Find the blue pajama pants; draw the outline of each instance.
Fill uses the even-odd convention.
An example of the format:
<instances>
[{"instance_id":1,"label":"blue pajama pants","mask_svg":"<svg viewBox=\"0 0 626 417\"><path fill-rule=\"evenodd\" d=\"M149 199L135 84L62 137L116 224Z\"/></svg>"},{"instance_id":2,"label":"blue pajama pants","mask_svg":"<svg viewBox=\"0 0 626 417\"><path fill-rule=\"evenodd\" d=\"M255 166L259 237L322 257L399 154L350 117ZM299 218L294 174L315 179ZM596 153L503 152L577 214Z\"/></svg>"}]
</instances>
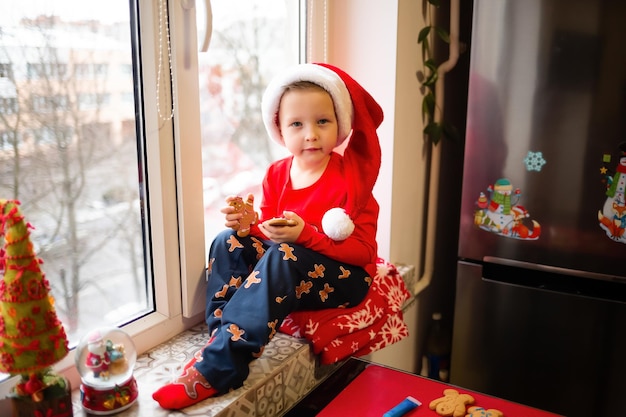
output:
<instances>
[{"instance_id":1,"label":"blue pajama pants","mask_svg":"<svg viewBox=\"0 0 626 417\"><path fill-rule=\"evenodd\" d=\"M269 342L278 330L283 320L290 312L298 310L315 310L340 307L353 307L363 300L372 280L363 268L341 263L304 247L290 243L278 244L249 236L240 238L234 231L227 229L219 234L212 243L209 253L207 299L205 318L213 341L204 348L202 355L203 359L194 365L213 387L222 393L242 386L249 373L249 363L261 354L264 346Z\"/></svg>"}]
</instances>

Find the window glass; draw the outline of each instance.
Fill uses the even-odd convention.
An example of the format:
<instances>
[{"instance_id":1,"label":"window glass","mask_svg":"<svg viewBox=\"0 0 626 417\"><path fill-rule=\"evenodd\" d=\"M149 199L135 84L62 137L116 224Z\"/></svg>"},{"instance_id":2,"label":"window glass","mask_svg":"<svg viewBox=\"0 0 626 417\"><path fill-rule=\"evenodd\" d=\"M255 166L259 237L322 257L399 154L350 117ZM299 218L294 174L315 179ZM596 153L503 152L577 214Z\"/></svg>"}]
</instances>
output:
<instances>
[{"instance_id":1,"label":"window glass","mask_svg":"<svg viewBox=\"0 0 626 417\"><path fill-rule=\"evenodd\" d=\"M105 325L121 325L153 309L153 301L148 280L143 236L147 220L142 209L142 162L140 158L135 107L130 11L128 0L89 2L74 0L23 0L18 2L3 2L0 16L0 199L19 199L26 220L32 224L31 238L54 297L57 312L73 346L90 329Z\"/></svg>"},{"instance_id":2,"label":"window glass","mask_svg":"<svg viewBox=\"0 0 626 417\"><path fill-rule=\"evenodd\" d=\"M166 21L183 23L194 31L194 23L169 14L164 1L152 2L117 0L93 3L76 0L26 0L0 5L0 199L18 199L28 221L34 226L31 237L54 296L56 309L73 346L92 327L130 323L131 332L142 332L134 341L145 350L188 325L181 319L180 292L181 265L177 232L175 168L183 170L190 164L174 163L173 121L158 117L155 102L163 102L161 107L180 109L181 102L168 104L169 91ZM299 34L300 2L284 0L213 0L213 31L210 52L198 54L199 89L178 92L178 100L199 92L200 100L204 196L204 218L207 243L223 227L224 217L218 212L226 195L253 192L260 198L260 180L269 162L285 155L285 150L268 139L261 120L260 101L265 86L277 70L297 62L300 40ZM128 4L145 17L140 36ZM204 2L198 1L196 13L200 26L206 25ZM186 143L196 137L193 130L185 132ZM185 218L188 226L200 221ZM159 89L158 74L164 73ZM135 119L145 115L146 121Z\"/></svg>"},{"instance_id":3,"label":"window glass","mask_svg":"<svg viewBox=\"0 0 626 417\"><path fill-rule=\"evenodd\" d=\"M266 86L276 72L298 62L300 40L299 33L299 2L286 0L212 0L213 30L208 52L199 54L199 79L202 134L203 178L207 250L216 233L224 229L224 217L219 211L227 195L238 195L255 194L257 211L261 200L261 181L270 162L286 155L286 150L269 139L261 119L261 98ZM198 15L199 27L202 27L203 11L199 10Z\"/></svg>"}]
</instances>

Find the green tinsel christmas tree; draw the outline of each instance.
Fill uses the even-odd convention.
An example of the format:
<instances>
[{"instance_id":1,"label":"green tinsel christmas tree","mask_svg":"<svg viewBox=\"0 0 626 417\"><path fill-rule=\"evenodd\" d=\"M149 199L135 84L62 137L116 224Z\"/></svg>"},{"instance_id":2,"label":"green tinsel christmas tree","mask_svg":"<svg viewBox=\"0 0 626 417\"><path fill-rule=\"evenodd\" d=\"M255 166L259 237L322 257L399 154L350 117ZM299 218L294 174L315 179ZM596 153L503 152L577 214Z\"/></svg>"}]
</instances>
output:
<instances>
[{"instance_id":1,"label":"green tinsel christmas tree","mask_svg":"<svg viewBox=\"0 0 626 417\"><path fill-rule=\"evenodd\" d=\"M14 389L15 398L30 398L36 402L44 401L47 391L66 391L65 380L51 372L50 367L68 354L68 341L62 324L57 317L50 291L50 286L41 269L42 262L35 254L30 237L30 224L26 223L19 207L19 202L10 200L0 200L0 241L2 245L0 252L0 274L2 278L0 282L0 371L14 375L22 375L22 380Z\"/></svg>"}]
</instances>

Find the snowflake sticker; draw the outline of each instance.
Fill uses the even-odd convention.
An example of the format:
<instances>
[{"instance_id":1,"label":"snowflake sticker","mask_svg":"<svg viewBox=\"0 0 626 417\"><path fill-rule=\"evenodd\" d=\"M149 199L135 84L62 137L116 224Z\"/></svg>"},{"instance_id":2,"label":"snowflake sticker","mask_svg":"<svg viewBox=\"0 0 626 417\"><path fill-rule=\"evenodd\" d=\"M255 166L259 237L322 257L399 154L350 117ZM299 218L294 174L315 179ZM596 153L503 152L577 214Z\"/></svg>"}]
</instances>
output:
<instances>
[{"instance_id":1,"label":"snowflake sticker","mask_svg":"<svg viewBox=\"0 0 626 417\"><path fill-rule=\"evenodd\" d=\"M539 172L546 163L546 161L543 157L542 152L535 152L529 151L527 155L524 160L524 165L525 163L527 171L535 171Z\"/></svg>"}]
</instances>

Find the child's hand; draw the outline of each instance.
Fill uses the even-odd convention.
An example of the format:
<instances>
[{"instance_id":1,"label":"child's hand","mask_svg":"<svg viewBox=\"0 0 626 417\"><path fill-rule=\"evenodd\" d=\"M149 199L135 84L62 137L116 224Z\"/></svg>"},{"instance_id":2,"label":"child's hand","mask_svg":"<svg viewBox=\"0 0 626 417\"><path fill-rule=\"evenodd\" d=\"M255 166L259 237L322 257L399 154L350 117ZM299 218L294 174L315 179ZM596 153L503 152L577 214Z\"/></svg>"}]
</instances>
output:
<instances>
[{"instance_id":1,"label":"child's hand","mask_svg":"<svg viewBox=\"0 0 626 417\"><path fill-rule=\"evenodd\" d=\"M241 226L242 219L246 216L246 211L241 209L244 207L238 207L233 203L237 200L241 200L241 198L237 196L228 196L225 200L228 205L220 209L220 213L221 212L225 214L225 226L230 228L234 230L239 230ZM248 194L246 200L247 203L253 204L254 198L253 194ZM240 206L244 202L240 201ZM246 223L245 227L248 228L249 227Z\"/></svg>"},{"instance_id":2,"label":"child's hand","mask_svg":"<svg viewBox=\"0 0 626 417\"><path fill-rule=\"evenodd\" d=\"M267 220L259 224L259 228L267 238L277 243L290 242L295 242L302 231L305 224L304 220L294 212L287 211L283 213L283 217L287 220L286 224L279 224L272 219Z\"/></svg>"}]
</instances>

